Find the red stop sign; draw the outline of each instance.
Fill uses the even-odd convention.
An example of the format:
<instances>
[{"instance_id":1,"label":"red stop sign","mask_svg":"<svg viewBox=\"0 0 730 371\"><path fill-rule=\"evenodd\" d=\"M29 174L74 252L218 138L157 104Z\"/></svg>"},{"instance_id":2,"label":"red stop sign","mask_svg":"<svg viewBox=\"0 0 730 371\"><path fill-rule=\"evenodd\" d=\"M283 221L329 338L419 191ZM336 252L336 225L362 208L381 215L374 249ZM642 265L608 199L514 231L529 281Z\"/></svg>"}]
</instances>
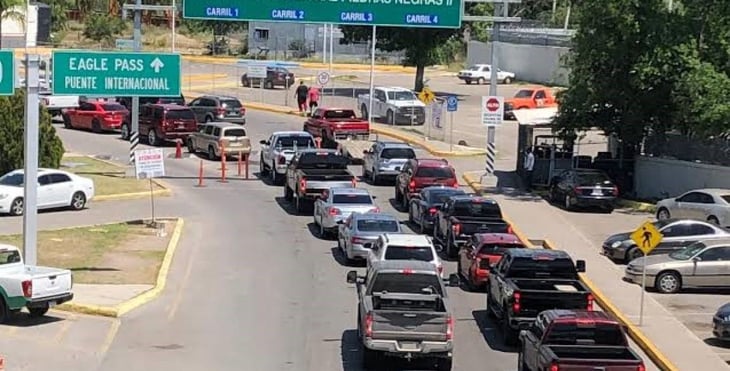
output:
<instances>
[{"instance_id":1,"label":"red stop sign","mask_svg":"<svg viewBox=\"0 0 730 371\"><path fill-rule=\"evenodd\" d=\"M491 111L489 112L494 112L498 110L500 108L500 104L498 99L494 98L491 98L487 100L486 105L487 110Z\"/></svg>"}]
</instances>

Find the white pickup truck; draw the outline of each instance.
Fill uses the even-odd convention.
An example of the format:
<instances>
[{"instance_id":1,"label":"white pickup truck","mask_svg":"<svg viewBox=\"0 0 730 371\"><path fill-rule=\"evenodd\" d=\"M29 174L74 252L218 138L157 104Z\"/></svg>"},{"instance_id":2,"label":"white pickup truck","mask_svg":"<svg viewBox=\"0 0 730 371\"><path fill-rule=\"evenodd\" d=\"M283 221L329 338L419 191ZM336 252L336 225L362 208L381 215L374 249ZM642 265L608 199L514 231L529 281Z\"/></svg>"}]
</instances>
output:
<instances>
[{"instance_id":1,"label":"white pickup truck","mask_svg":"<svg viewBox=\"0 0 730 371\"><path fill-rule=\"evenodd\" d=\"M418 99L414 92L408 89L400 87L375 87L373 91L372 118L379 118L387 124L395 125L400 124L423 125L425 122L425 104ZM367 119L369 116L368 110L370 98L369 94L358 95L358 104L363 118Z\"/></svg>"},{"instance_id":2,"label":"white pickup truck","mask_svg":"<svg viewBox=\"0 0 730 371\"><path fill-rule=\"evenodd\" d=\"M468 69L459 71L456 77L468 84L475 82L478 84L490 83L491 79L491 65L487 64L477 64L469 67ZM515 74L511 72L503 71L501 69L497 69L497 83L510 84L515 78Z\"/></svg>"},{"instance_id":3,"label":"white pickup truck","mask_svg":"<svg viewBox=\"0 0 730 371\"><path fill-rule=\"evenodd\" d=\"M316 148L313 136L309 133L305 131L279 131L272 134L268 140L261 140L260 169L260 174L269 176L273 185L282 185L287 167L298 149Z\"/></svg>"},{"instance_id":4,"label":"white pickup truck","mask_svg":"<svg viewBox=\"0 0 730 371\"><path fill-rule=\"evenodd\" d=\"M77 108L79 107L79 103L81 99L79 96L67 96L53 95L50 90L41 90L40 95L40 102L48 111L52 118L61 115L64 109Z\"/></svg>"},{"instance_id":5,"label":"white pickup truck","mask_svg":"<svg viewBox=\"0 0 730 371\"><path fill-rule=\"evenodd\" d=\"M19 249L13 245L0 244L0 323L5 322L11 313L16 313L26 306L32 317L39 317L45 315L50 307L69 301L73 299L72 287L73 283L71 270L37 266L28 266L24 264Z\"/></svg>"}]
</instances>

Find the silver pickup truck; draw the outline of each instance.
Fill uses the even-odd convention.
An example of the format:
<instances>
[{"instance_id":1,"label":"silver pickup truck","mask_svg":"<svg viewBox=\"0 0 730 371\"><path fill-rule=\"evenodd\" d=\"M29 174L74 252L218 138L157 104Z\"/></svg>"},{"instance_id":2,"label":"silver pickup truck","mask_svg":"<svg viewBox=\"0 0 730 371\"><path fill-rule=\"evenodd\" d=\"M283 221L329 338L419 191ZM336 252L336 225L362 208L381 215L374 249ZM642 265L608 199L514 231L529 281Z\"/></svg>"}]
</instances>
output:
<instances>
[{"instance_id":1,"label":"silver pickup truck","mask_svg":"<svg viewBox=\"0 0 730 371\"><path fill-rule=\"evenodd\" d=\"M284 194L285 200L294 202L297 213L303 213L306 201L311 204L317 199L322 197L324 191L334 188L356 187L356 177L346 168L351 161L346 157L342 156L338 151L330 149L305 149L299 151L295 154L287 168L285 175Z\"/></svg>"},{"instance_id":2,"label":"silver pickup truck","mask_svg":"<svg viewBox=\"0 0 730 371\"><path fill-rule=\"evenodd\" d=\"M365 370L380 370L387 367L386 362L400 360L411 361L417 359L432 361L438 371L448 371L452 369L454 321L449 305L445 284L432 264L419 261L390 260L374 262L365 277L358 276L356 270L347 273L347 282L356 285L358 296L358 334L364 349L363 361ZM458 276L452 274L449 278L448 286L459 286Z\"/></svg>"}]
</instances>

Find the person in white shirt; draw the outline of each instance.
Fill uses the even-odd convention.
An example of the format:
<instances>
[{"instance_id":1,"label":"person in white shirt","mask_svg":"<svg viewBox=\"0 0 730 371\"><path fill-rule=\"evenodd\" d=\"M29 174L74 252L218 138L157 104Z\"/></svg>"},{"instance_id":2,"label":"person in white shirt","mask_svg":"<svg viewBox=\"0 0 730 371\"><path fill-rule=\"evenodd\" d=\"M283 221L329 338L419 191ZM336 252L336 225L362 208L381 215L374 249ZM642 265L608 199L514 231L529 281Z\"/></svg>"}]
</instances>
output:
<instances>
[{"instance_id":1,"label":"person in white shirt","mask_svg":"<svg viewBox=\"0 0 730 371\"><path fill-rule=\"evenodd\" d=\"M531 147L526 150L526 154L524 162L525 178L525 185L527 192L532 192L533 171L535 158Z\"/></svg>"}]
</instances>

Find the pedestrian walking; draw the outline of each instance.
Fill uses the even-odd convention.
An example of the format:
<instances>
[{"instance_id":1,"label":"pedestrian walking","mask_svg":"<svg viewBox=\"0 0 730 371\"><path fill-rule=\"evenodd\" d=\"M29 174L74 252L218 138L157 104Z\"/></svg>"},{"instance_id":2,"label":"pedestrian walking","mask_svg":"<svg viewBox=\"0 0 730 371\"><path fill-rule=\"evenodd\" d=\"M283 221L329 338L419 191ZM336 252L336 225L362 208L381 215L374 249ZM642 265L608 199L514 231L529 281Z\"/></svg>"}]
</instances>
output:
<instances>
[{"instance_id":1,"label":"pedestrian walking","mask_svg":"<svg viewBox=\"0 0 730 371\"><path fill-rule=\"evenodd\" d=\"M532 148L528 148L526 151L523 169L524 169L525 173L525 187L527 192L532 192L533 172L535 158L533 153Z\"/></svg>"},{"instance_id":2,"label":"pedestrian walking","mask_svg":"<svg viewBox=\"0 0 730 371\"><path fill-rule=\"evenodd\" d=\"M309 88L308 93L308 97L309 113L311 116L314 112L314 111L318 106L318 102L320 98L320 93L319 89L315 86L313 86Z\"/></svg>"},{"instance_id":3,"label":"pedestrian walking","mask_svg":"<svg viewBox=\"0 0 730 371\"><path fill-rule=\"evenodd\" d=\"M295 92L295 96L297 100L298 107L300 114L304 114L306 111L306 105L309 88L305 85L303 80L300 80L300 83L298 87Z\"/></svg>"}]
</instances>

